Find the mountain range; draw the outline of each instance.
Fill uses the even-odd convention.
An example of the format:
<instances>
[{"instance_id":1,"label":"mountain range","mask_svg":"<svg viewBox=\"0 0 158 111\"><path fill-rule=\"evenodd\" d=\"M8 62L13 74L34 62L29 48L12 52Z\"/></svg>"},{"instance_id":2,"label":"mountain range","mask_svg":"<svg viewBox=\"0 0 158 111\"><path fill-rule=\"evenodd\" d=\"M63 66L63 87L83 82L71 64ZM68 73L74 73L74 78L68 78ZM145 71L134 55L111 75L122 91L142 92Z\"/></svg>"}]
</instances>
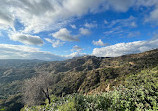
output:
<instances>
[{"instance_id":1,"label":"mountain range","mask_svg":"<svg viewBox=\"0 0 158 111\"><path fill-rule=\"evenodd\" d=\"M42 73L47 74L48 73L52 75L54 79L52 81L55 83L51 87L51 94L59 96L63 96L69 94L77 93L86 94L92 94L100 92L105 92L108 90L113 90L113 86L126 85L125 80L128 76L134 75L146 69L151 69L158 66L158 48L153 50L137 54L125 55L118 57L102 57L88 56L76 57L68 60L62 61L52 61L52 62L37 60L0 60L0 105L7 107L12 107L13 111L17 100L18 105L20 103L22 108L23 104L19 101L21 101L21 89L23 85L24 80L31 78Z\"/></svg>"}]
</instances>

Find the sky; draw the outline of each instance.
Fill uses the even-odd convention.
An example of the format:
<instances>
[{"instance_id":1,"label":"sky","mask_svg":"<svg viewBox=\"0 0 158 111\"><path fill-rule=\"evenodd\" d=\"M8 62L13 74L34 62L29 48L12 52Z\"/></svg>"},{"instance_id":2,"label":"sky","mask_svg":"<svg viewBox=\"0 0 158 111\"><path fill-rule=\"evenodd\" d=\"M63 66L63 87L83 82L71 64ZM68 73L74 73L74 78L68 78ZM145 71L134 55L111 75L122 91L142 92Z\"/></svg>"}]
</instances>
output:
<instances>
[{"instance_id":1,"label":"sky","mask_svg":"<svg viewBox=\"0 0 158 111\"><path fill-rule=\"evenodd\" d=\"M74 57L86 55L91 55L99 57L115 57L128 54L139 53L150 50L158 48L158 0L0 0L0 59L32 59L49 60L51 61L68 59Z\"/></svg>"}]
</instances>

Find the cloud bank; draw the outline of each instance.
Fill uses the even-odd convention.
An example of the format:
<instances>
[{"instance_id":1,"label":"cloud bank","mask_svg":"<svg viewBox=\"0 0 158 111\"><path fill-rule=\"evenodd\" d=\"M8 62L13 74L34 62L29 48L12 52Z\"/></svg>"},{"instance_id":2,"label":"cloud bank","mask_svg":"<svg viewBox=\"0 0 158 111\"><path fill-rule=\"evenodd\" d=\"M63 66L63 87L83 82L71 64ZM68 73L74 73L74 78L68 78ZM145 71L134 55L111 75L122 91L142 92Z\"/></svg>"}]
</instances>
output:
<instances>
[{"instance_id":1,"label":"cloud bank","mask_svg":"<svg viewBox=\"0 0 158 111\"><path fill-rule=\"evenodd\" d=\"M126 43L120 43L113 45L105 47L99 48L94 48L92 54L93 55L100 57L115 57L128 54L137 53L143 52L146 51L157 48L158 46L158 39L153 39L155 40L143 41L138 41Z\"/></svg>"},{"instance_id":2,"label":"cloud bank","mask_svg":"<svg viewBox=\"0 0 158 111\"><path fill-rule=\"evenodd\" d=\"M134 7L146 6L147 7L154 6L154 7L148 18L148 22L153 20L157 22L158 24L157 15L158 5L157 0L149 0L151 1L143 0L85 0L35 0L1 0L0 3L1 8L0 13L0 24L7 26L13 27L15 19L20 20L18 21L24 25L24 30L22 31L29 33L36 33L44 31L60 29L61 28L68 23L70 23L74 18L75 17L80 17L88 13L96 13L101 11L112 10L119 12L126 12L129 8ZM90 24L85 24L85 26L90 27L94 27L94 25Z\"/></svg>"},{"instance_id":3,"label":"cloud bank","mask_svg":"<svg viewBox=\"0 0 158 111\"><path fill-rule=\"evenodd\" d=\"M43 51L42 51L38 48L31 47L23 45L18 45L4 44L0 44L0 58L3 59L34 59L45 60L54 61L59 60L63 60L66 58L64 57L60 57L62 56L55 55L49 52ZM11 55L13 56L10 56Z\"/></svg>"}]
</instances>

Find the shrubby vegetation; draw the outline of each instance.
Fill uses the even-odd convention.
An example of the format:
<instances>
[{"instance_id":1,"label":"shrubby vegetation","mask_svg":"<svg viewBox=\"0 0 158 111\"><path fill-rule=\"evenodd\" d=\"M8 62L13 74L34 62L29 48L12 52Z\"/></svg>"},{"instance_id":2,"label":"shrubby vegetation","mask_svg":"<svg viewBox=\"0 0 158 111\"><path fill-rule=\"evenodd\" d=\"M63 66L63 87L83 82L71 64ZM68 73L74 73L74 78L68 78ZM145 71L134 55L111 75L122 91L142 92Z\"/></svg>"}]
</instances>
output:
<instances>
[{"instance_id":1,"label":"shrubby vegetation","mask_svg":"<svg viewBox=\"0 0 158 111\"><path fill-rule=\"evenodd\" d=\"M38 110L53 111L57 110L60 111L109 111L139 111L144 110L153 111L157 111L158 109L158 67L156 67L151 70L144 70L137 74L129 76L127 76L124 82L126 86L121 86L113 88L113 90L108 92L101 93L89 95L76 94L65 96L67 97L58 97L52 96L51 99L51 104L44 105L42 106L24 107L21 111L40 111ZM47 100L46 103L48 103Z\"/></svg>"},{"instance_id":2,"label":"shrubby vegetation","mask_svg":"<svg viewBox=\"0 0 158 111\"><path fill-rule=\"evenodd\" d=\"M19 94L15 94L17 95L10 96L5 102L4 99L2 103L0 103L0 111L19 111L23 106L24 108L24 106L21 101L22 101L22 96Z\"/></svg>"}]
</instances>

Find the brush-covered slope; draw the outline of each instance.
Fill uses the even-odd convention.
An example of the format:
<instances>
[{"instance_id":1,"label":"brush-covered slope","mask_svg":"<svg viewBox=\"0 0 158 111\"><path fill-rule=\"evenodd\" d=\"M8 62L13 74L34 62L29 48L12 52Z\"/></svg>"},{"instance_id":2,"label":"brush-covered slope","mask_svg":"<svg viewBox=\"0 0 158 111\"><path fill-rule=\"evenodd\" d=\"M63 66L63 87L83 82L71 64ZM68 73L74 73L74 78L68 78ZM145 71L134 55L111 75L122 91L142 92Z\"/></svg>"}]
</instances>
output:
<instances>
[{"instance_id":1,"label":"brush-covered slope","mask_svg":"<svg viewBox=\"0 0 158 111\"><path fill-rule=\"evenodd\" d=\"M123 83L122 80L126 75L135 74L139 72L144 69L151 68L152 68L158 65L158 49L138 54L127 55L119 57L111 58L107 58L91 56L87 56L75 58L68 60L60 62L53 62L47 63L38 67L37 66L37 71L42 72L47 72L52 74L55 78L54 82L56 83L52 86L52 93L58 95L75 93L78 92L87 93L97 89L99 91L105 91L108 84L110 84L110 86L114 86Z\"/></svg>"},{"instance_id":2,"label":"brush-covered slope","mask_svg":"<svg viewBox=\"0 0 158 111\"><path fill-rule=\"evenodd\" d=\"M7 98L9 95L13 95L21 91L20 90L19 88L22 86L22 81L28 78L30 78L35 75L36 75L36 71L35 67L39 65L39 64L43 64L44 62L45 61L35 60L20 60L12 59L9 59L5 60L0 60L0 99L5 98Z\"/></svg>"},{"instance_id":3,"label":"brush-covered slope","mask_svg":"<svg viewBox=\"0 0 158 111\"><path fill-rule=\"evenodd\" d=\"M16 95L21 93L20 89L22 86L24 80L38 74L43 73L48 73L55 77L52 81L55 83L50 87L51 94L54 94L58 96L70 94L75 93L91 94L109 91L113 90L112 86L126 85L125 81L128 76L132 76L136 74L137 74L143 70L151 69L157 66L158 66L158 49L154 49L156 50L149 51L142 53L138 54L126 55L118 57L105 57L107 58L102 57L88 56L79 57L64 61L46 62L36 62L22 63L24 64L19 63L15 65L4 67L2 63L1 62L0 69L0 91L1 99L5 97L9 99L5 100L1 100L3 101L2 103L6 102L7 103L5 107L10 107L10 105L15 103L9 101L7 100L14 100L13 96L17 97ZM21 101L19 98L17 100ZM21 96L18 95L20 98Z\"/></svg>"},{"instance_id":4,"label":"brush-covered slope","mask_svg":"<svg viewBox=\"0 0 158 111\"><path fill-rule=\"evenodd\" d=\"M78 94L74 94L63 97L55 97L53 94L51 97L51 104L48 104L48 101L46 101L46 105L37 106L29 107L25 106L21 111L36 111L40 110L47 111L94 111L157 111L158 109L158 66L149 70L149 69L142 70L142 71L136 74L127 76L125 78L123 81L125 83L124 86L120 85L119 87L113 87L113 90L109 90L109 91L97 94L95 93L87 95Z\"/></svg>"}]
</instances>

